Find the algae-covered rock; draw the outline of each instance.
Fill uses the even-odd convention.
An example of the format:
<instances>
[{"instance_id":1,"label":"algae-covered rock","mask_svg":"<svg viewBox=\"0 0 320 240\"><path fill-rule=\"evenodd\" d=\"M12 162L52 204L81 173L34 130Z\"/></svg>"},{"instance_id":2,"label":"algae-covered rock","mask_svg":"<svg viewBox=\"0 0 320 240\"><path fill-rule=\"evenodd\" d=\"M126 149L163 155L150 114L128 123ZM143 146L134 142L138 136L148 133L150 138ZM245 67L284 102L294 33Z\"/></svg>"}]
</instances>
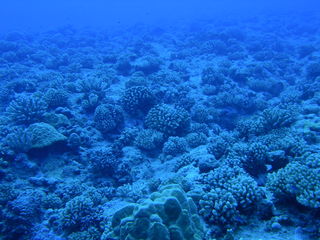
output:
<instances>
[{"instance_id":1,"label":"algae-covered rock","mask_svg":"<svg viewBox=\"0 0 320 240\"><path fill-rule=\"evenodd\" d=\"M27 132L32 136L32 144L31 148L41 148L49 146L57 142L61 141L65 141L67 138L56 130L54 127L46 123L34 123L27 128Z\"/></svg>"}]
</instances>

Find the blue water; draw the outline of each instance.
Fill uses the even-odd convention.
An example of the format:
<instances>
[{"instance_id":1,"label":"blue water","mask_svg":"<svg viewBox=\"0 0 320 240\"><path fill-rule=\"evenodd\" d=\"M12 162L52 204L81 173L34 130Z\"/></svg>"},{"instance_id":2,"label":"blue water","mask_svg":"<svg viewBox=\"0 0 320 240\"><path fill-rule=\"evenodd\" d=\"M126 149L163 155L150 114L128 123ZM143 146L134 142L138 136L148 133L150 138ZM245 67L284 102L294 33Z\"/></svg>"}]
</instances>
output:
<instances>
[{"instance_id":1,"label":"blue water","mask_svg":"<svg viewBox=\"0 0 320 240\"><path fill-rule=\"evenodd\" d=\"M44 31L69 24L80 27L103 28L113 26L133 25L137 23L150 24L165 24L176 25L176 21L191 21L199 19L205 19L228 18L231 16L241 16L245 17L269 13L285 14L289 12L297 12L309 14L311 12L317 13L319 9L318 1L314 0L272 1L259 0L255 1L249 0L243 0L239 2L232 0L221 1L217 0L212 1L204 0L198 1L194 0L156 1L134 0L136 1L124 0L119 1L97 0L88 1L66 0L49 1L31 0L27 1L19 0L12 0L10 1L3 1L0 8L1 20L0 27L6 31L13 30L40 30Z\"/></svg>"},{"instance_id":2,"label":"blue water","mask_svg":"<svg viewBox=\"0 0 320 240\"><path fill-rule=\"evenodd\" d=\"M320 239L320 4L316 1L253 1L249 0L203 1L149 1L139 0L101 1L69 0L65 1L14 0L1 3L0 18L0 240L133 240L294 239Z\"/></svg>"}]
</instances>

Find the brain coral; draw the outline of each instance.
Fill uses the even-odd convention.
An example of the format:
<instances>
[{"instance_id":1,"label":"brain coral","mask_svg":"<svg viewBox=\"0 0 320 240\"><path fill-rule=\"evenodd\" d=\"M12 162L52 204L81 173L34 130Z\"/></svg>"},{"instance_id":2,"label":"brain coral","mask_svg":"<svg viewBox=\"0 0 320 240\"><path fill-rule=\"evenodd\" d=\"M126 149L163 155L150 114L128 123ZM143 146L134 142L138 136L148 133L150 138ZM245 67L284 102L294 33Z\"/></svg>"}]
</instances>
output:
<instances>
[{"instance_id":1,"label":"brain coral","mask_svg":"<svg viewBox=\"0 0 320 240\"><path fill-rule=\"evenodd\" d=\"M115 130L122 125L123 121L123 115L122 111L120 107L116 105L106 104L102 104L97 107L94 114L94 121L96 126L102 133L106 133Z\"/></svg>"},{"instance_id":2,"label":"brain coral","mask_svg":"<svg viewBox=\"0 0 320 240\"><path fill-rule=\"evenodd\" d=\"M171 240L175 239L184 240L200 240L203 236L203 227L199 218L196 207L192 199L187 197L184 191L177 185L172 184L162 187L159 192L153 193L149 199L140 204L134 204L128 205L118 211L113 215L112 222L112 227L113 231L110 235L111 238L114 237L121 240L129 239L136 240L140 239L151 240Z\"/></svg>"},{"instance_id":3,"label":"brain coral","mask_svg":"<svg viewBox=\"0 0 320 240\"><path fill-rule=\"evenodd\" d=\"M159 104L151 109L146 117L145 124L147 128L154 129L163 133L167 135L172 136L179 135L185 133L188 129L190 125L190 116L188 112L184 109L180 107L173 106L166 104Z\"/></svg>"}]
</instances>

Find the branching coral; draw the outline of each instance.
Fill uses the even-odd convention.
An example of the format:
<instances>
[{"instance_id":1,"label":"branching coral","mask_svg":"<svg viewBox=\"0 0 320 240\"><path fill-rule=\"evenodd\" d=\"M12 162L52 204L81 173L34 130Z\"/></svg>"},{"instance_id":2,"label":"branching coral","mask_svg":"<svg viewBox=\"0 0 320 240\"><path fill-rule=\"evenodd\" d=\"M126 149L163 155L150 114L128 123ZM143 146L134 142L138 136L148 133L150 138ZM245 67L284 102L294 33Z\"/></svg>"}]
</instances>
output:
<instances>
[{"instance_id":1,"label":"branching coral","mask_svg":"<svg viewBox=\"0 0 320 240\"><path fill-rule=\"evenodd\" d=\"M108 132L116 130L122 125L123 121L123 115L122 111L120 107L116 105L106 104L102 104L104 105L99 105L96 109L94 115L94 121L97 128L98 129L103 133L108 133Z\"/></svg>"},{"instance_id":2,"label":"branching coral","mask_svg":"<svg viewBox=\"0 0 320 240\"><path fill-rule=\"evenodd\" d=\"M165 155L176 156L185 152L186 152L187 148L187 142L184 138L178 137L169 137L168 141L164 143L163 152Z\"/></svg>"},{"instance_id":3,"label":"branching coral","mask_svg":"<svg viewBox=\"0 0 320 240\"><path fill-rule=\"evenodd\" d=\"M21 96L10 102L10 103L6 111L11 120L19 124L30 124L41 120L43 116L47 109L47 105L44 101L37 97L33 96Z\"/></svg>"},{"instance_id":4,"label":"branching coral","mask_svg":"<svg viewBox=\"0 0 320 240\"><path fill-rule=\"evenodd\" d=\"M49 108L54 108L62 106L63 107L68 105L68 99L70 96L65 90L61 89L57 89L51 88L50 90L49 88L45 94L44 99L47 104Z\"/></svg>"},{"instance_id":5,"label":"branching coral","mask_svg":"<svg viewBox=\"0 0 320 240\"><path fill-rule=\"evenodd\" d=\"M169 105L165 104L161 104L156 106L151 109L146 117L145 124L147 128L154 129L163 133L170 136L179 135L184 133L188 130L190 123L190 117L187 111L180 107L176 107Z\"/></svg>"},{"instance_id":6,"label":"branching coral","mask_svg":"<svg viewBox=\"0 0 320 240\"><path fill-rule=\"evenodd\" d=\"M103 175L108 176L112 176L115 172L117 168L117 167L120 163L119 156L110 148L106 148L100 147L102 148L92 149L92 150L88 152L88 157L87 155L90 164L90 168L95 172L103 173Z\"/></svg>"},{"instance_id":7,"label":"branching coral","mask_svg":"<svg viewBox=\"0 0 320 240\"><path fill-rule=\"evenodd\" d=\"M157 131L152 129L145 129L138 133L137 137L135 139L134 144L139 148L144 150L148 150L150 151L155 150L161 147L163 143L164 139L163 133Z\"/></svg>"},{"instance_id":8,"label":"branching coral","mask_svg":"<svg viewBox=\"0 0 320 240\"><path fill-rule=\"evenodd\" d=\"M263 191L258 186L254 179L245 174L241 168L235 167L231 168L230 166L225 165L215 169L215 170L203 175L202 179L199 180L204 183L206 187L204 188L206 191L201 193L199 202L200 208L200 213L209 223L214 224L220 227L224 232L227 228L241 224L241 216L246 216L251 213L263 198Z\"/></svg>"},{"instance_id":9,"label":"branching coral","mask_svg":"<svg viewBox=\"0 0 320 240\"><path fill-rule=\"evenodd\" d=\"M320 208L320 178L319 174L320 166L320 153L315 153L302 157L304 158L298 158L291 162L285 167L281 169L276 172L269 175L268 178L267 187L274 193L275 197L279 200L283 200L293 198L295 198L300 204L310 208Z\"/></svg>"},{"instance_id":10,"label":"branching coral","mask_svg":"<svg viewBox=\"0 0 320 240\"><path fill-rule=\"evenodd\" d=\"M24 129L20 128L16 128L18 129L14 129L11 133L7 135L6 140L5 138L6 145L8 145L10 149L14 151L16 153L24 153L30 150L32 146L32 137L29 133L29 132Z\"/></svg>"},{"instance_id":11,"label":"branching coral","mask_svg":"<svg viewBox=\"0 0 320 240\"><path fill-rule=\"evenodd\" d=\"M208 67L204 69L203 70L201 76L202 80L202 83L205 84L213 85L218 87L222 85L226 80L226 78L219 70L215 69L212 67Z\"/></svg>"},{"instance_id":12,"label":"branching coral","mask_svg":"<svg viewBox=\"0 0 320 240\"><path fill-rule=\"evenodd\" d=\"M86 229L91 226L97 225L99 223L97 223L99 219L97 215L97 210L94 205L93 201L89 198L84 196L78 196L67 202L65 207L62 211L61 214L61 224L63 228L68 230L69 231L82 231Z\"/></svg>"},{"instance_id":13,"label":"branching coral","mask_svg":"<svg viewBox=\"0 0 320 240\"><path fill-rule=\"evenodd\" d=\"M269 108L263 111L262 114L261 121L264 129L267 131L278 128L290 126L295 120L296 118L296 110L295 112L293 108L288 108L286 109L278 107L274 107L276 108Z\"/></svg>"},{"instance_id":14,"label":"branching coral","mask_svg":"<svg viewBox=\"0 0 320 240\"><path fill-rule=\"evenodd\" d=\"M149 89L145 87L139 86L135 87L132 87L126 90L121 100L122 105L125 111L132 115L136 115L143 114L150 110L150 109L155 103L155 97Z\"/></svg>"}]
</instances>

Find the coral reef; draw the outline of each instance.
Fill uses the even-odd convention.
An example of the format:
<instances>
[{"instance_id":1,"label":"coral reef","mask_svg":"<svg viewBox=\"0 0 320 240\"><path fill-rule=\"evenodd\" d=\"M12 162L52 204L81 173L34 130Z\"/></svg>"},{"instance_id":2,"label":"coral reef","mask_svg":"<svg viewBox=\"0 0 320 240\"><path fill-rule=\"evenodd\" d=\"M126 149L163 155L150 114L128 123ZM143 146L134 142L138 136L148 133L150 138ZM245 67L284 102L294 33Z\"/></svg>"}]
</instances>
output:
<instances>
[{"instance_id":1,"label":"coral reef","mask_svg":"<svg viewBox=\"0 0 320 240\"><path fill-rule=\"evenodd\" d=\"M98 129L103 133L107 133L111 131L117 130L123 123L123 115L122 111L120 107L116 105L106 104L102 105L99 105L96 109L94 113L94 121L97 128Z\"/></svg>"},{"instance_id":2,"label":"coral reef","mask_svg":"<svg viewBox=\"0 0 320 240\"><path fill-rule=\"evenodd\" d=\"M140 113L138 112L145 113L155 104L155 98L152 93L148 88L140 86L136 86L138 87L132 87L126 90L122 98L122 105L125 111L129 113L129 114L136 115Z\"/></svg>"},{"instance_id":3,"label":"coral reef","mask_svg":"<svg viewBox=\"0 0 320 240\"><path fill-rule=\"evenodd\" d=\"M120 21L106 30L66 26L41 32L0 32L0 240L57 240L186 239L190 240L274 239L320 239L320 187L319 183L320 155L320 28L320 17L310 11L305 16L288 12L282 16L260 12L256 17L225 15L209 20L182 19L176 24L158 22L160 26L140 24L129 26Z\"/></svg>"},{"instance_id":4,"label":"coral reef","mask_svg":"<svg viewBox=\"0 0 320 240\"><path fill-rule=\"evenodd\" d=\"M164 138L163 133L157 131L152 129L145 129L141 131L140 131L136 137L134 141L134 143L137 147L141 149L150 151L155 150L161 147L164 141Z\"/></svg>"},{"instance_id":5,"label":"coral reef","mask_svg":"<svg viewBox=\"0 0 320 240\"><path fill-rule=\"evenodd\" d=\"M151 108L146 117L145 122L145 127L159 131L167 135L172 136L179 135L184 133L188 130L190 123L190 117L187 111L182 108L169 105L165 104L161 104Z\"/></svg>"},{"instance_id":6,"label":"coral reef","mask_svg":"<svg viewBox=\"0 0 320 240\"><path fill-rule=\"evenodd\" d=\"M168 141L164 143L163 149L163 153L166 155L176 156L183 153L187 151L187 142L184 138L178 137L169 137Z\"/></svg>"},{"instance_id":7,"label":"coral reef","mask_svg":"<svg viewBox=\"0 0 320 240\"><path fill-rule=\"evenodd\" d=\"M29 96L19 96L21 97L15 99L15 100L11 101L6 111L11 120L19 124L28 124L36 122L42 119L43 116L46 111L47 107L46 103L44 101L37 97Z\"/></svg>"},{"instance_id":8,"label":"coral reef","mask_svg":"<svg viewBox=\"0 0 320 240\"><path fill-rule=\"evenodd\" d=\"M275 196L275 197L281 201L285 199L291 200L289 199L295 198L297 202L304 206L316 209L320 207L320 194L319 177L320 157L320 153L314 153L310 154L307 154L301 158L297 158L281 169L276 172L269 175L268 178L267 186Z\"/></svg>"}]
</instances>

